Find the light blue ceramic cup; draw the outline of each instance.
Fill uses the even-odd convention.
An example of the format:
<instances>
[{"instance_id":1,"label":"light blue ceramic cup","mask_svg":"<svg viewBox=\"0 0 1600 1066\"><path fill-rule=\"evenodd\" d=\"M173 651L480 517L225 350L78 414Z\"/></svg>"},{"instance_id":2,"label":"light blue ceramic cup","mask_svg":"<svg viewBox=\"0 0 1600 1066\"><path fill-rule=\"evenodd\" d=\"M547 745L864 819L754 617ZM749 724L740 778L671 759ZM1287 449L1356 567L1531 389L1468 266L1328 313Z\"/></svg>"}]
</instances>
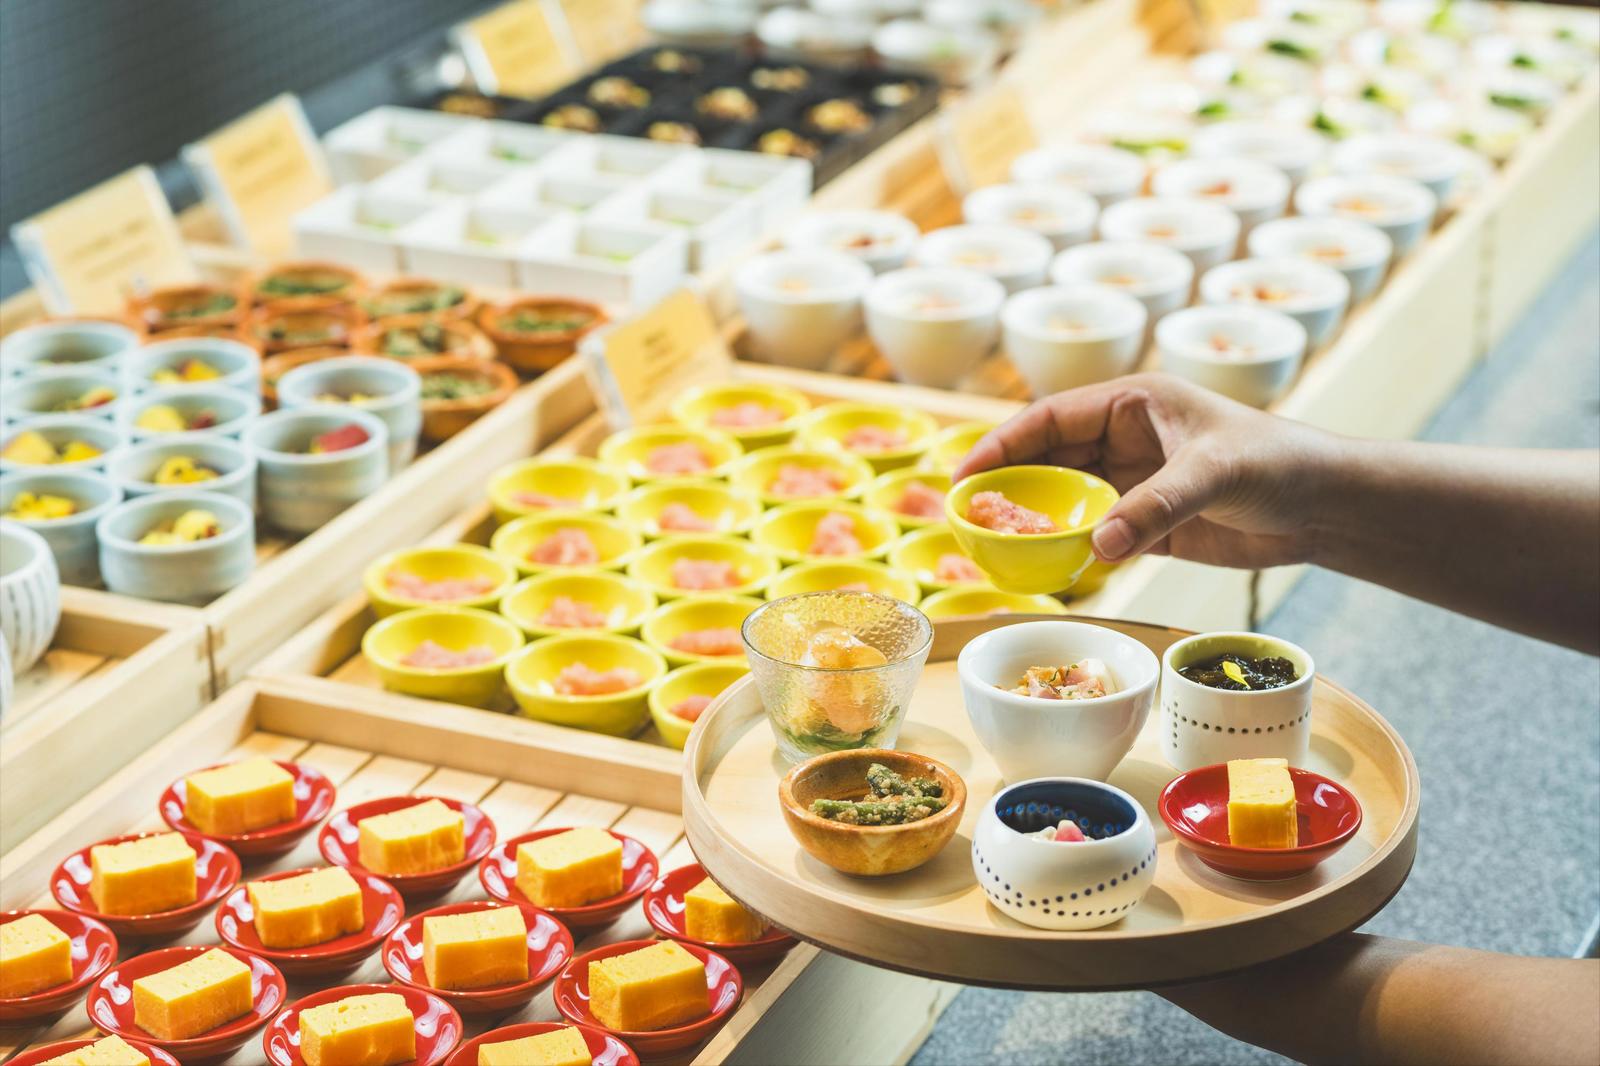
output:
<instances>
[{"instance_id":1,"label":"light blue ceramic cup","mask_svg":"<svg viewBox=\"0 0 1600 1066\"><path fill-rule=\"evenodd\" d=\"M101 452L96 458L70 464L34 465L0 457L0 472L8 475L12 473L37 472L43 469L59 470L102 470L109 459L117 454L127 443L126 435L119 426L106 420L78 415L49 415L29 420L24 426L7 422L0 430L0 453L23 432L35 432L59 450L75 440L89 445Z\"/></svg>"},{"instance_id":2,"label":"light blue ceramic cup","mask_svg":"<svg viewBox=\"0 0 1600 1066\"><path fill-rule=\"evenodd\" d=\"M154 439L169 441L198 439L214 436L239 438L245 429L260 414L261 404L258 396L227 387L211 384L204 386L163 386L138 394L119 404L118 421L132 442ZM154 431L140 427L137 423L142 414L157 405L171 406L187 420L202 412L210 412L214 423L204 428L173 432Z\"/></svg>"},{"instance_id":3,"label":"light blue ceramic cup","mask_svg":"<svg viewBox=\"0 0 1600 1066\"><path fill-rule=\"evenodd\" d=\"M421 426L420 377L414 369L393 359L359 355L320 360L288 371L277 382L277 393L280 406L286 409L300 408L329 396L366 395L374 398L361 401L355 406L382 419L389 432L390 474L399 473L414 457Z\"/></svg>"},{"instance_id":4,"label":"light blue ceramic cup","mask_svg":"<svg viewBox=\"0 0 1600 1066\"><path fill-rule=\"evenodd\" d=\"M254 397L259 396L261 385L261 359L256 350L240 342L222 338L195 337L160 341L142 346L123 359L123 378L129 393L160 388L193 389L216 387L232 388ZM221 376L201 382L164 384L156 381L155 376L163 370L177 371L189 361L199 361L219 372Z\"/></svg>"},{"instance_id":5,"label":"light blue ceramic cup","mask_svg":"<svg viewBox=\"0 0 1600 1066\"><path fill-rule=\"evenodd\" d=\"M224 437L205 437L194 439L171 441L157 438L131 445L107 463L107 474L127 497L178 491L201 491L233 496L254 510L256 506L256 461L253 454L240 442ZM207 481L176 485L156 484L154 479L164 462L179 455L218 472L219 476Z\"/></svg>"},{"instance_id":6,"label":"light blue ceramic cup","mask_svg":"<svg viewBox=\"0 0 1600 1066\"><path fill-rule=\"evenodd\" d=\"M38 467L37 472L9 473L0 482L0 513L9 512L16 498L24 492L68 498L75 504L74 513L66 517L46 520L10 519L40 535L49 546L64 584L95 588L101 584L96 526L98 520L122 500L123 494L109 478L102 473L83 471L53 471Z\"/></svg>"},{"instance_id":7,"label":"light blue ceramic cup","mask_svg":"<svg viewBox=\"0 0 1600 1066\"><path fill-rule=\"evenodd\" d=\"M203 605L246 580L254 568L256 556L254 517L250 509L234 497L204 492L170 492L137 497L118 504L99 519L96 529L100 547L100 568L108 590L124 595L170 602ZM147 545L138 543L152 529L190 510L206 510L217 517L222 531L215 537L178 545Z\"/></svg>"},{"instance_id":8,"label":"light blue ceramic cup","mask_svg":"<svg viewBox=\"0 0 1600 1066\"><path fill-rule=\"evenodd\" d=\"M320 404L275 412L261 417L245 431L244 444L257 461L258 498L263 521L281 530L302 535L314 531L353 504L380 488L388 478L388 441L386 425L379 417L351 405ZM369 439L353 447L319 454L309 452L316 437L354 423L363 429Z\"/></svg>"},{"instance_id":9,"label":"light blue ceramic cup","mask_svg":"<svg viewBox=\"0 0 1600 1066\"><path fill-rule=\"evenodd\" d=\"M124 388L119 376L114 370L88 367L62 370L47 374L37 374L8 382L0 392L0 407L9 423L19 423L56 414L65 414L108 420L112 418ZM98 388L110 389L114 399L96 407L72 409L66 407Z\"/></svg>"},{"instance_id":10,"label":"light blue ceramic cup","mask_svg":"<svg viewBox=\"0 0 1600 1066\"><path fill-rule=\"evenodd\" d=\"M57 373L63 370L97 368L116 371L125 355L137 346L139 336L125 326L109 322L83 321L44 322L17 330L0 342L0 372L7 376Z\"/></svg>"}]
</instances>

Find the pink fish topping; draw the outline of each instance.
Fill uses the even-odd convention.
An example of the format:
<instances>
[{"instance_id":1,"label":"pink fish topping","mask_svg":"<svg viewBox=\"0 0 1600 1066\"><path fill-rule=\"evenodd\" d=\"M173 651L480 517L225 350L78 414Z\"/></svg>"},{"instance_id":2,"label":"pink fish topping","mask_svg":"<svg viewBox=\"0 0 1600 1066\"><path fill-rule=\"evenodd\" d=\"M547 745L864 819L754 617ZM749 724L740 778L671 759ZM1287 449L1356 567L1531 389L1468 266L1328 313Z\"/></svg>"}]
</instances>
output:
<instances>
[{"instance_id":1,"label":"pink fish topping","mask_svg":"<svg viewBox=\"0 0 1600 1066\"><path fill-rule=\"evenodd\" d=\"M1047 826L1033 835L1043 839L1058 842L1084 842L1087 838L1079 826L1071 820L1062 819L1057 826Z\"/></svg>"},{"instance_id":2,"label":"pink fish topping","mask_svg":"<svg viewBox=\"0 0 1600 1066\"><path fill-rule=\"evenodd\" d=\"M528 557L531 562L552 566L584 566L597 564L600 559L599 550L587 533L579 528L561 528L533 548Z\"/></svg>"},{"instance_id":3,"label":"pink fish topping","mask_svg":"<svg viewBox=\"0 0 1600 1066\"><path fill-rule=\"evenodd\" d=\"M555 628L602 628L607 625L608 616L587 603L567 596L556 596L538 618L539 625Z\"/></svg>"},{"instance_id":4,"label":"pink fish topping","mask_svg":"<svg viewBox=\"0 0 1600 1066\"><path fill-rule=\"evenodd\" d=\"M560 671L552 685L557 694L575 696L593 696L610 694L625 691L639 686L642 681L641 675L631 668L620 667L605 671L597 671L580 662L569 665Z\"/></svg>"},{"instance_id":5,"label":"pink fish topping","mask_svg":"<svg viewBox=\"0 0 1600 1066\"><path fill-rule=\"evenodd\" d=\"M702 474L712 469L713 463L699 444L691 441L658 446L650 450L643 463L650 473L669 476L694 475Z\"/></svg>"},{"instance_id":6,"label":"pink fish topping","mask_svg":"<svg viewBox=\"0 0 1600 1066\"><path fill-rule=\"evenodd\" d=\"M1040 699L1059 700L1077 700L1099 698L1115 690L1115 684L1104 662L1097 659L1087 659L1065 666L1029 667L1017 684L1008 690L1014 693Z\"/></svg>"},{"instance_id":7,"label":"pink fish topping","mask_svg":"<svg viewBox=\"0 0 1600 1066\"><path fill-rule=\"evenodd\" d=\"M578 499L561 497L537 491L517 491L510 494L511 500L518 505L530 509L556 509L565 510L582 509L583 501Z\"/></svg>"},{"instance_id":8,"label":"pink fish topping","mask_svg":"<svg viewBox=\"0 0 1600 1066\"><path fill-rule=\"evenodd\" d=\"M870 424L863 424L851 430L842 437L841 441L847 449L855 452L873 454L888 452L905 448L909 442L909 435L904 431L899 429Z\"/></svg>"},{"instance_id":9,"label":"pink fish topping","mask_svg":"<svg viewBox=\"0 0 1600 1066\"><path fill-rule=\"evenodd\" d=\"M443 602L475 598L489 593L495 585L488 578L480 576L465 578L450 578L431 580L407 571L393 569L385 577L385 583L388 590L398 596L415 601Z\"/></svg>"},{"instance_id":10,"label":"pink fish topping","mask_svg":"<svg viewBox=\"0 0 1600 1066\"><path fill-rule=\"evenodd\" d=\"M821 518L814 529L812 542L808 548L808 554L824 556L844 556L861 554L865 549L857 534L855 521L852 516L838 512L830 512Z\"/></svg>"},{"instance_id":11,"label":"pink fish topping","mask_svg":"<svg viewBox=\"0 0 1600 1066\"><path fill-rule=\"evenodd\" d=\"M705 695L693 695L680 701L669 709L672 714L681 719L691 722L696 722L712 701L713 697Z\"/></svg>"},{"instance_id":12,"label":"pink fish topping","mask_svg":"<svg viewBox=\"0 0 1600 1066\"><path fill-rule=\"evenodd\" d=\"M744 582L733 564L724 561L686 558L679 558L673 562L670 571L670 578L675 587L688 590L703 591L736 588Z\"/></svg>"},{"instance_id":13,"label":"pink fish topping","mask_svg":"<svg viewBox=\"0 0 1600 1066\"><path fill-rule=\"evenodd\" d=\"M983 573L969 558L957 553L944 553L938 558L935 569L935 580L947 583L958 583L979 581L983 579Z\"/></svg>"},{"instance_id":14,"label":"pink fish topping","mask_svg":"<svg viewBox=\"0 0 1600 1066\"><path fill-rule=\"evenodd\" d=\"M894 504L894 511L908 516L931 519L941 517L944 512L944 494L923 482L913 480L907 486L899 501Z\"/></svg>"},{"instance_id":15,"label":"pink fish topping","mask_svg":"<svg viewBox=\"0 0 1600 1066\"><path fill-rule=\"evenodd\" d=\"M663 531L688 532L713 532L717 529L715 524L703 518L689 506L681 502L671 502L663 508L658 518L658 528Z\"/></svg>"},{"instance_id":16,"label":"pink fish topping","mask_svg":"<svg viewBox=\"0 0 1600 1066\"><path fill-rule=\"evenodd\" d=\"M720 408L712 412L709 420L712 425L724 428L754 428L772 425L782 422L787 416L783 410L753 401L746 401L730 407Z\"/></svg>"},{"instance_id":17,"label":"pink fish topping","mask_svg":"<svg viewBox=\"0 0 1600 1066\"><path fill-rule=\"evenodd\" d=\"M977 492L972 498L966 518L977 525L999 532L1011 534L1039 534L1055 532L1058 528L1048 516L1015 503L998 491Z\"/></svg>"},{"instance_id":18,"label":"pink fish topping","mask_svg":"<svg viewBox=\"0 0 1600 1066\"><path fill-rule=\"evenodd\" d=\"M815 497L836 495L845 488L845 478L836 470L825 467L815 467L798 464L782 464L768 488L770 495L785 497Z\"/></svg>"},{"instance_id":19,"label":"pink fish topping","mask_svg":"<svg viewBox=\"0 0 1600 1066\"><path fill-rule=\"evenodd\" d=\"M424 669L452 669L476 666L490 662L496 658L496 652L489 645L474 645L460 651L451 650L431 640L424 640L401 660L401 664L408 667Z\"/></svg>"},{"instance_id":20,"label":"pink fish topping","mask_svg":"<svg viewBox=\"0 0 1600 1066\"><path fill-rule=\"evenodd\" d=\"M668 645L675 650L688 654L706 656L728 656L742 654L743 648L739 630L730 626L684 632L668 641Z\"/></svg>"}]
</instances>

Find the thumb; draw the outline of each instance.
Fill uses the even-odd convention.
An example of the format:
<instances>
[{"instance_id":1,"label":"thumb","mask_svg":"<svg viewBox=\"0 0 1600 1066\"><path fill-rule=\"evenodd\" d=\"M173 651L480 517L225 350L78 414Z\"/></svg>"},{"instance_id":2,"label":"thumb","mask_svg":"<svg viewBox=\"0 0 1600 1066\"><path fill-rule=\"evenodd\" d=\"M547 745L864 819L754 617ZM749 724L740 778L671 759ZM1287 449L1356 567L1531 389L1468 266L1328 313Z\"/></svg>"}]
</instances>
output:
<instances>
[{"instance_id":1,"label":"thumb","mask_svg":"<svg viewBox=\"0 0 1600 1066\"><path fill-rule=\"evenodd\" d=\"M1195 457L1174 456L1167 464L1122 497L1097 526L1092 535L1092 543L1096 553L1103 561L1114 562L1150 549L1179 526L1198 515L1215 500L1219 487L1203 462Z\"/></svg>"}]
</instances>

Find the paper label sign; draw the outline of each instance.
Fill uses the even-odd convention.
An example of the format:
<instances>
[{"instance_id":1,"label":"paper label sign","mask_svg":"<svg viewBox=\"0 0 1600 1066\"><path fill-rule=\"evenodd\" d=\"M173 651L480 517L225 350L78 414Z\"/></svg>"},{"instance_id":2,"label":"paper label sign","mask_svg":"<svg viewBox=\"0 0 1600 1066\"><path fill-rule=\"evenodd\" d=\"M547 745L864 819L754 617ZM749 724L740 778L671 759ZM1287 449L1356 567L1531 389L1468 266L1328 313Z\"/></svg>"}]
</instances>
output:
<instances>
[{"instance_id":1,"label":"paper label sign","mask_svg":"<svg viewBox=\"0 0 1600 1066\"><path fill-rule=\"evenodd\" d=\"M1021 93L1010 85L998 85L971 98L952 112L946 119L942 156L953 181L962 192L1007 180L1012 162L1023 153L1037 147L1038 141Z\"/></svg>"},{"instance_id":2,"label":"paper label sign","mask_svg":"<svg viewBox=\"0 0 1600 1066\"><path fill-rule=\"evenodd\" d=\"M643 38L643 27L639 20L639 4L634 0L562 0L562 10L581 59L585 64L592 65L604 62L632 49Z\"/></svg>"},{"instance_id":3,"label":"paper label sign","mask_svg":"<svg viewBox=\"0 0 1600 1066\"><path fill-rule=\"evenodd\" d=\"M561 37L564 25L558 33L559 7L553 14L542 0L515 0L455 27L454 37L480 90L486 93L522 97L538 97L575 76L576 70Z\"/></svg>"},{"instance_id":4,"label":"paper label sign","mask_svg":"<svg viewBox=\"0 0 1600 1066\"><path fill-rule=\"evenodd\" d=\"M724 379L731 373L732 355L702 295L689 287L673 292L649 310L602 333L584 345L582 353L593 390L610 423L617 428L656 419L679 392L699 383Z\"/></svg>"},{"instance_id":5,"label":"paper label sign","mask_svg":"<svg viewBox=\"0 0 1600 1066\"><path fill-rule=\"evenodd\" d=\"M14 226L11 232L27 271L48 312L57 315L99 315L122 314L128 293L139 289L194 282L199 278L184 246L173 213L150 167L141 165Z\"/></svg>"},{"instance_id":6,"label":"paper label sign","mask_svg":"<svg viewBox=\"0 0 1600 1066\"><path fill-rule=\"evenodd\" d=\"M332 192L333 184L322 150L312 131L297 96L284 94L195 144L185 147L183 154L210 202L217 208L235 245L269 256L284 254L292 244L291 220L294 214Z\"/></svg>"}]
</instances>

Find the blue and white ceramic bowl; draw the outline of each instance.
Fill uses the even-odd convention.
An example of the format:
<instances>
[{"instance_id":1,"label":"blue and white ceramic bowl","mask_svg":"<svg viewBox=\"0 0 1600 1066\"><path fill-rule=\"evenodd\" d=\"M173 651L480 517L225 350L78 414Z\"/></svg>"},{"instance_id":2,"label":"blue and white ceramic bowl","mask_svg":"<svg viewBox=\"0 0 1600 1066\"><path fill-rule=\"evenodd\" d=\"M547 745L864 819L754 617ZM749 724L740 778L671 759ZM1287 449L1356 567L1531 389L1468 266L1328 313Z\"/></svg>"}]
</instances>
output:
<instances>
[{"instance_id":1,"label":"blue and white ceramic bowl","mask_svg":"<svg viewBox=\"0 0 1600 1066\"><path fill-rule=\"evenodd\" d=\"M279 405L287 410L327 401L328 397L346 397L358 394L370 397L352 405L383 420L389 432L389 473L394 475L409 464L414 456L421 427L420 377L414 369L396 360L373 356L349 356L316 361L290 370L279 379L276 387Z\"/></svg>"},{"instance_id":2,"label":"blue and white ceramic bowl","mask_svg":"<svg viewBox=\"0 0 1600 1066\"><path fill-rule=\"evenodd\" d=\"M122 500L122 492L104 474L87 471L53 471L42 467L33 472L8 474L0 483L0 512L8 512L16 498L24 492L63 497L73 501L75 512L67 517L44 520L10 519L38 534L48 544L63 583L77 586L94 587L101 583L97 539L95 529L98 519Z\"/></svg>"},{"instance_id":3,"label":"blue and white ceramic bowl","mask_svg":"<svg viewBox=\"0 0 1600 1066\"><path fill-rule=\"evenodd\" d=\"M0 631L8 646L15 675L22 676L45 654L54 636L60 618L60 578L49 546L39 534L11 520L0 520Z\"/></svg>"},{"instance_id":4,"label":"blue and white ceramic bowl","mask_svg":"<svg viewBox=\"0 0 1600 1066\"><path fill-rule=\"evenodd\" d=\"M1002 789L981 812L973 838L972 855L975 878L993 906L1026 925L1053 930L1087 930L1120 921L1139 904L1155 879L1156 838L1146 811L1130 795L1108 784L1079 778L1053 777L1030 780ZM1079 842L1058 842L1033 835L1065 819L1074 820L1087 838Z\"/></svg>"},{"instance_id":5,"label":"blue and white ceramic bowl","mask_svg":"<svg viewBox=\"0 0 1600 1066\"><path fill-rule=\"evenodd\" d=\"M115 323L91 321L45 322L17 330L0 342L0 372L6 376L56 373L63 370L96 368L117 371L122 359L138 345L138 337L131 329Z\"/></svg>"},{"instance_id":6,"label":"blue and white ceramic bowl","mask_svg":"<svg viewBox=\"0 0 1600 1066\"><path fill-rule=\"evenodd\" d=\"M243 393L236 389L209 384L204 386L163 386L134 396L119 405L118 420L133 442L155 439L164 440L191 440L214 436L238 439L245 429L261 413L260 397ZM215 421L203 428L162 432L143 428L138 423L143 413L158 405L168 406L176 410L186 421L203 412L209 412Z\"/></svg>"},{"instance_id":7,"label":"blue and white ceramic bowl","mask_svg":"<svg viewBox=\"0 0 1600 1066\"><path fill-rule=\"evenodd\" d=\"M10 423L30 422L41 417L62 414L111 420L123 391L123 385L116 371L91 367L65 369L46 374L40 374L9 382L0 393L4 395L0 408ZM70 406L92 390L109 389L114 396L111 400L96 407L78 408Z\"/></svg>"},{"instance_id":8,"label":"blue and white ceramic bowl","mask_svg":"<svg viewBox=\"0 0 1600 1066\"><path fill-rule=\"evenodd\" d=\"M76 415L50 415L31 420L24 425L6 423L0 430L0 451L4 451L22 432L36 432L58 450L76 440L92 446L101 453L93 458L74 463L30 464L0 457L0 473L8 474L46 470L99 470L126 445L126 435L120 427L106 420Z\"/></svg>"},{"instance_id":9,"label":"blue and white ceramic bowl","mask_svg":"<svg viewBox=\"0 0 1600 1066\"><path fill-rule=\"evenodd\" d=\"M152 439L130 446L107 462L108 475L127 497L133 497L175 491L201 491L233 496L254 510L256 503L256 461L254 455L240 442L224 437L208 437L175 441ZM158 484L153 480L163 464L172 457L186 457L198 464L217 471L218 477L206 481L175 485Z\"/></svg>"},{"instance_id":10,"label":"blue and white ceramic bowl","mask_svg":"<svg viewBox=\"0 0 1600 1066\"><path fill-rule=\"evenodd\" d=\"M172 492L127 499L100 518L97 524L102 575L109 591L141 598L202 605L245 581L253 570L256 557L254 518L250 508L231 496L201 492ZM218 520L222 531L215 537L179 545L144 545L138 541L157 526L193 509L210 511Z\"/></svg>"},{"instance_id":11,"label":"blue and white ceramic bowl","mask_svg":"<svg viewBox=\"0 0 1600 1066\"><path fill-rule=\"evenodd\" d=\"M261 385L261 359L255 349L240 342L223 338L195 337L160 341L146 345L129 354L123 361L123 377L129 393L160 388L189 389L220 387L232 388L251 396L259 396ZM190 361L198 361L218 372L219 377L197 382L161 382L156 378L163 371L177 371Z\"/></svg>"},{"instance_id":12,"label":"blue and white ceramic bowl","mask_svg":"<svg viewBox=\"0 0 1600 1066\"><path fill-rule=\"evenodd\" d=\"M258 494L263 521L289 533L312 533L351 505L380 488L388 477L388 429L379 417L353 406L320 404L274 412L257 420L245 434L244 444L256 459ZM309 451L314 438L352 423L361 426L369 439L353 448L318 454Z\"/></svg>"}]
</instances>

